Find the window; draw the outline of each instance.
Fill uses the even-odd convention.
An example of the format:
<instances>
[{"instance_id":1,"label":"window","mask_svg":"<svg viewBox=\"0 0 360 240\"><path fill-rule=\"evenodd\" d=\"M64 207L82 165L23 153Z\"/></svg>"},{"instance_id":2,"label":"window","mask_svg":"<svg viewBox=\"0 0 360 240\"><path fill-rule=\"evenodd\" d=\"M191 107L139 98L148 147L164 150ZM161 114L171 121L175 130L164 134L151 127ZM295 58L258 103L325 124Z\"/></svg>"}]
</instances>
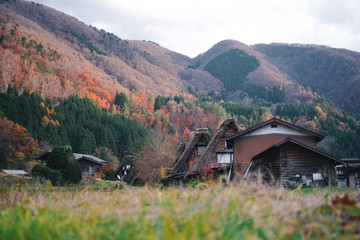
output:
<instances>
[{"instance_id":1,"label":"window","mask_svg":"<svg viewBox=\"0 0 360 240\"><path fill-rule=\"evenodd\" d=\"M206 147L204 146L199 146L198 149L198 156L201 156L205 151Z\"/></svg>"},{"instance_id":2,"label":"window","mask_svg":"<svg viewBox=\"0 0 360 240\"><path fill-rule=\"evenodd\" d=\"M218 153L217 156L217 162L220 163L231 163L232 155L234 154L228 153Z\"/></svg>"},{"instance_id":3,"label":"window","mask_svg":"<svg viewBox=\"0 0 360 240\"><path fill-rule=\"evenodd\" d=\"M277 124L271 124L271 128L277 128Z\"/></svg>"}]
</instances>

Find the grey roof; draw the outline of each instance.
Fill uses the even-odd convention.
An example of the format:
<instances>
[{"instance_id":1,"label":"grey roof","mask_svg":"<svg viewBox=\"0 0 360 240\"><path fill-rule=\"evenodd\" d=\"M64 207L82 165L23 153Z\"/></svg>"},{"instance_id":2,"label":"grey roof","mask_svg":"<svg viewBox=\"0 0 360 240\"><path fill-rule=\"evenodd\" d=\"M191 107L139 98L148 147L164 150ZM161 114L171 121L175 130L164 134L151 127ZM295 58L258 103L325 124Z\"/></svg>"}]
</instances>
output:
<instances>
[{"instance_id":1,"label":"grey roof","mask_svg":"<svg viewBox=\"0 0 360 240\"><path fill-rule=\"evenodd\" d=\"M28 173L22 170L5 169L2 169L3 172L7 174L23 175L27 175Z\"/></svg>"},{"instance_id":2,"label":"grey roof","mask_svg":"<svg viewBox=\"0 0 360 240\"><path fill-rule=\"evenodd\" d=\"M74 155L75 159L79 161L79 160L83 159L89 161L99 164L104 165L107 163L106 161L99 158L91 155L85 154L74 153Z\"/></svg>"}]
</instances>

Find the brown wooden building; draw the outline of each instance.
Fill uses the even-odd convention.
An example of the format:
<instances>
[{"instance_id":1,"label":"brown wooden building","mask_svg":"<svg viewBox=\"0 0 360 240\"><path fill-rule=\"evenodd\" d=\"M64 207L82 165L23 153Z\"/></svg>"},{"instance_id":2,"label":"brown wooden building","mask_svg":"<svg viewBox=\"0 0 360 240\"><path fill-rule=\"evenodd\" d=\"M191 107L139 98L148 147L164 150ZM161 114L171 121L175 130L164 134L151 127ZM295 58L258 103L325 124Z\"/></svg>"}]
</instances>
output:
<instances>
[{"instance_id":1,"label":"brown wooden building","mask_svg":"<svg viewBox=\"0 0 360 240\"><path fill-rule=\"evenodd\" d=\"M106 165L106 161L91 155L75 153L74 154L75 159L79 162L83 176L88 176L101 179L102 169L102 165Z\"/></svg>"},{"instance_id":2,"label":"brown wooden building","mask_svg":"<svg viewBox=\"0 0 360 240\"><path fill-rule=\"evenodd\" d=\"M316 149L290 138L288 138L283 141L274 145L253 157L251 161L248 170L255 172L260 171L266 183L289 187L304 184L311 186L337 185L335 165L340 163L339 159L333 157L321 152Z\"/></svg>"},{"instance_id":3,"label":"brown wooden building","mask_svg":"<svg viewBox=\"0 0 360 240\"><path fill-rule=\"evenodd\" d=\"M228 146L234 148L234 166L235 172L243 176L245 173L249 165L252 158L256 155L270 147L290 137L299 142L310 147L315 148L317 143L325 137L313 131L302 128L290 123L275 118L271 119L233 135L227 139Z\"/></svg>"},{"instance_id":4,"label":"brown wooden building","mask_svg":"<svg viewBox=\"0 0 360 240\"><path fill-rule=\"evenodd\" d=\"M168 176L168 181L179 182L183 182L187 180L184 177L192 167L195 161L200 158L205 151L207 146L210 142L211 138L210 134L207 128L198 128L191 140L181 149L181 154L176 163L174 167ZM193 173L196 174L198 173Z\"/></svg>"},{"instance_id":5,"label":"brown wooden building","mask_svg":"<svg viewBox=\"0 0 360 240\"><path fill-rule=\"evenodd\" d=\"M329 164L334 168L335 164L341 164L341 161L333 157L320 152L316 148L316 144L325 137L317 133L278 119L274 118L269 120L231 136L227 140L228 145L234 148L234 167L237 179L242 179L257 166L263 168L260 170L268 169L268 177L285 186L285 182L293 181L292 177L297 178L306 178L309 183L311 175L311 181L313 182L320 177L322 169Z\"/></svg>"},{"instance_id":6,"label":"brown wooden building","mask_svg":"<svg viewBox=\"0 0 360 240\"><path fill-rule=\"evenodd\" d=\"M196 160L194 164L190 169L188 174L201 171L205 168L213 169L215 179L218 175L227 173L232 165L233 157L233 149L227 147L226 139L232 135L237 134L240 130L235 119L231 119L226 119L220 126L216 131L214 135L211 139L204 152L202 156Z\"/></svg>"},{"instance_id":7,"label":"brown wooden building","mask_svg":"<svg viewBox=\"0 0 360 240\"><path fill-rule=\"evenodd\" d=\"M82 176L88 176L96 178L101 178L102 169L101 171L101 169L102 165L106 165L106 161L91 155L85 154L74 153L74 158L79 161L82 173ZM51 150L47 150L39 154L36 158L36 160L40 160L42 165L46 165L47 159L49 155L51 152Z\"/></svg>"},{"instance_id":8,"label":"brown wooden building","mask_svg":"<svg viewBox=\"0 0 360 240\"><path fill-rule=\"evenodd\" d=\"M360 190L360 159L358 158L341 158L343 159L339 159L343 162L343 164L336 166L336 168L338 176L339 183L339 187L347 187Z\"/></svg>"}]
</instances>

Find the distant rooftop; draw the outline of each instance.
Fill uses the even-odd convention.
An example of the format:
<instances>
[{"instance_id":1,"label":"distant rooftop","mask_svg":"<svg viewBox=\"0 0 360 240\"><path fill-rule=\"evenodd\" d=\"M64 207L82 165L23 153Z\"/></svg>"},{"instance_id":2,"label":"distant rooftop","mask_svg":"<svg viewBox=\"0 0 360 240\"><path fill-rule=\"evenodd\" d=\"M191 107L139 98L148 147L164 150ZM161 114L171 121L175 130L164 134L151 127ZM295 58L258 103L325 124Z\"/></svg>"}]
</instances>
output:
<instances>
[{"instance_id":1,"label":"distant rooftop","mask_svg":"<svg viewBox=\"0 0 360 240\"><path fill-rule=\"evenodd\" d=\"M27 175L28 173L22 170L5 169L4 169L2 169L0 170L7 174L22 175Z\"/></svg>"}]
</instances>

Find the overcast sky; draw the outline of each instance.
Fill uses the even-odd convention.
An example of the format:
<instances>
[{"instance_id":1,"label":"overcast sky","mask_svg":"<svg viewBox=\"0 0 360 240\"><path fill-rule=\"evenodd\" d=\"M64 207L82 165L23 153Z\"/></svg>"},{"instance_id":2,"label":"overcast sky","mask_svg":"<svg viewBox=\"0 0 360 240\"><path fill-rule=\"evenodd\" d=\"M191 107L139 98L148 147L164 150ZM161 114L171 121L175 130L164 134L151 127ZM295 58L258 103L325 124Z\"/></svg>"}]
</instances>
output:
<instances>
[{"instance_id":1,"label":"overcast sky","mask_svg":"<svg viewBox=\"0 0 360 240\"><path fill-rule=\"evenodd\" d=\"M233 39L248 44L279 42L286 43L312 43L353 50L360 52L360 0L222 0L107 0L32 0L34 1L49 6L73 16L85 23L113 33L123 39L136 40L147 40L157 42L162 46L190 57L194 57L207 50L219 41L226 39Z\"/></svg>"}]
</instances>

